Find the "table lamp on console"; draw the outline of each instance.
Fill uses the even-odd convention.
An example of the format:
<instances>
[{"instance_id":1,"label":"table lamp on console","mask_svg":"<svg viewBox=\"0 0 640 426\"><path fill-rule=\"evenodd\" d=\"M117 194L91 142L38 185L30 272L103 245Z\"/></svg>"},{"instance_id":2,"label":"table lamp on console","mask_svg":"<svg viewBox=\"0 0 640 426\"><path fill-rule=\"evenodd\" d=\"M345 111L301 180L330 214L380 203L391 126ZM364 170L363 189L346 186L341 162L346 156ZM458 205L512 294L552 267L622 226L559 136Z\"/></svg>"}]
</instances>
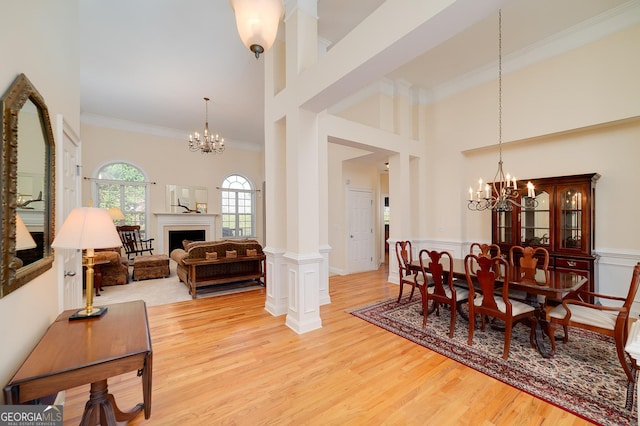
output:
<instances>
[{"instance_id":1,"label":"table lamp on console","mask_svg":"<svg viewBox=\"0 0 640 426\"><path fill-rule=\"evenodd\" d=\"M94 249L101 248L121 247L121 241L110 215L105 209L89 207L73 208L52 244L52 248L61 248L87 250L84 258L86 262L86 307L70 316L69 320L100 317L106 311L107 307L93 307L94 270Z\"/></svg>"}]
</instances>

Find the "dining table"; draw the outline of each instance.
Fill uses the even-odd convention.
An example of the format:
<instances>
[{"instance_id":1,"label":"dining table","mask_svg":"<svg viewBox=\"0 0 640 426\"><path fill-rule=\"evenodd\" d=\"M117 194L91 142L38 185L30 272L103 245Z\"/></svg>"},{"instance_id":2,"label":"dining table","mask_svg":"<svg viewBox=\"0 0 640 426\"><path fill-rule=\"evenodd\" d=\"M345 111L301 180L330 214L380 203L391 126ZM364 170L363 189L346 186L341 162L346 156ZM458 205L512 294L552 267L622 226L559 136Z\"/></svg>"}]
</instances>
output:
<instances>
[{"instance_id":1,"label":"dining table","mask_svg":"<svg viewBox=\"0 0 640 426\"><path fill-rule=\"evenodd\" d=\"M509 268L508 286L510 291L523 292L525 302L536 308L536 317L534 339L534 344L543 357L548 358L553 356L551 349L544 342L547 331L547 317L545 307L550 304L557 305L570 295L576 296L576 292L588 282L588 278L575 272L562 269L550 268L546 271L537 268L534 278L525 278L518 265ZM464 259L454 258L452 272L456 285L468 287L464 263ZM414 260L410 265L411 269L415 272L421 272L420 260ZM502 286L505 281L505 274L502 270L496 280L496 285ZM475 276L472 272L470 276L472 280L476 284ZM428 263L425 267L425 272L429 272ZM444 268L449 268L447 263ZM475 285L474 289L480 289ZM463 317L469 318L464 314Z\"/></svg>"}]
</instances>

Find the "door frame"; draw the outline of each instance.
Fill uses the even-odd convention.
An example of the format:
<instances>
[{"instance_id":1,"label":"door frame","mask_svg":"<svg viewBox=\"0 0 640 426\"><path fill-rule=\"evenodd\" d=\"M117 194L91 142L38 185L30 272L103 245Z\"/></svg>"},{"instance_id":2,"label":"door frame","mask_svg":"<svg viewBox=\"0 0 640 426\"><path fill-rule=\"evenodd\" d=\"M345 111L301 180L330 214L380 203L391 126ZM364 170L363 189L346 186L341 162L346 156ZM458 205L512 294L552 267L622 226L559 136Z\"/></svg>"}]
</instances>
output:
<instances>
[{"instance_id":1,"label":"door frame","mask_svg":"<svg viewBox=\"0 0 640 426\"><path fill-rule=\"evenodd\" d=\"M81 180L80 176L81 144L80 138L62 114L58 114L57 119L56 168L56 201L55 228L60 229L69 212L74 208L81 206ZM57 265L58 299L58 306L60 311L71 309L83 306L82 276L83 272L82 265L82 256L80 250L58 249L54 252ZM63 175L65 170L72 170L76 177L75 182L75 196L65 202ZM65 154L65 142L69 142L75 148L74 157L78 164L66 164L69 160ZM72 287L72 292L67 292L65 287L70 280L68 285Z\"/></svg>"}]
</instances>

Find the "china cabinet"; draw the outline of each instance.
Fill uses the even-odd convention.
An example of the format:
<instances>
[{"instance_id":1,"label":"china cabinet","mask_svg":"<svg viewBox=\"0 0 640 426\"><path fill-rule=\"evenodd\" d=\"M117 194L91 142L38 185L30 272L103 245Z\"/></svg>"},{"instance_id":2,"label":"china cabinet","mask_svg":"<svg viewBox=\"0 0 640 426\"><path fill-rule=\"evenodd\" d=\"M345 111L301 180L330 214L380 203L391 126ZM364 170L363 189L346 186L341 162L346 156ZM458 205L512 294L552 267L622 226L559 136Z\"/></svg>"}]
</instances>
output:
<instances>
[{"instance_id":1,"label":"china cabinet","mask_svg":"<svg viewBox=\"0 0 640 426\"><path fill-rule=\"evenodd\" d=\"M521 207L515 207L510 211L492 212L492 242L499 245L503 253L508 253L512 245L543 247L549 251L551 268L575 272L586 277L589 290L594 292L596 276L597 256L594 252L595 224L595 185L600 176L597 172L588 174L531 179L535 187L535 199L522 196Z\"/></svg>"}]
</instances>

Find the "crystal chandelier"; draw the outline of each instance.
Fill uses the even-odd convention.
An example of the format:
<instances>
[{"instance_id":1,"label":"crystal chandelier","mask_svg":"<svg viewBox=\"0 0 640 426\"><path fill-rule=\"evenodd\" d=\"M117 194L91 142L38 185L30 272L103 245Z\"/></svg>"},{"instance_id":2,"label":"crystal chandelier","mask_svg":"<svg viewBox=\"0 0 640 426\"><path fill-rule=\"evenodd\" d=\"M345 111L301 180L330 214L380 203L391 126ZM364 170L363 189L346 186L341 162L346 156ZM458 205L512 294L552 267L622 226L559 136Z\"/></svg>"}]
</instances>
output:
<instances>
[{"instance_id":1,"label":"crystal chandelier","mask_svg":"<svg viewBox=\"0 0 640 426\"><path fill-rule=\"evenodd\" d=\"M197 132L189 135L189 149L194 152L199 151L202 153L212 153L216 154L221 153L225 150L224 139L218 133L214 134L210 133L208 125L208 106L209 98L205 97L204 99L205 103L205 125L203 135L201 135Z\"/></svg>"},{"instance_id":2,"label":"crystal chandelier","mask_svg":"<svg viewBox=\"0 0 640 426\"><path fill-rule=\"evenodd\" d=\"M498 168L491 185L487 184L483 187L483 182L480 178L478 182L478 189L474 192L471 186L469 190L468 209L475 211L491 210L496 211L511 211L514 206L522 207L516 178L504 173L503 169L502 152L502 23L501 10L499 10L499 44L498 67L498 114L499 118L498 122L499 132L499 155ZM535 207L536 202L535 197L535 190L532 182L527 182L527 194L524 201L527 207Z\"/></svg>"}]
</instances>

